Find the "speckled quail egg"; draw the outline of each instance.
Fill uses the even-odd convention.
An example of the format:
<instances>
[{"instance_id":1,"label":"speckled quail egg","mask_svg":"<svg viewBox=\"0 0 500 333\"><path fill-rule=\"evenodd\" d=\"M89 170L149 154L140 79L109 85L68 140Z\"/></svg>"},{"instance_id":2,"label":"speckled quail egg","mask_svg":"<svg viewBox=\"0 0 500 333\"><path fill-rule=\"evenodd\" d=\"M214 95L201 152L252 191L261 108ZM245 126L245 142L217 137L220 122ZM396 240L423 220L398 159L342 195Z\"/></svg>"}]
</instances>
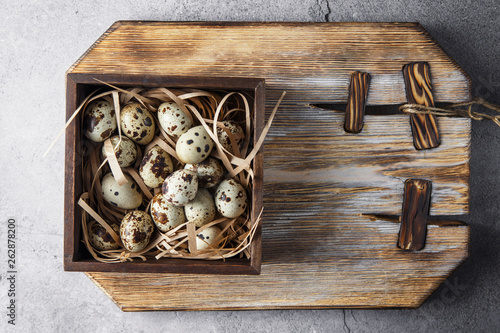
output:
<instances>
[{"instance_id":1,"label":"speckled quail egg","mask_svg":"<svg viewBox=\"0 0 500 333\"><path fill-rule=\"evenodd\" d=\"M192 124L191 118L185 114L179 106L174 102L165 102L159 106L157 115L158 117L158 121L160 125L166 133L174 137L178 137L191 128Z\"/></svg>"},{"instance_id":2,"label":"speckled quail egg","mask_svg":"<svg viewBox=\"0 0 500 333\"><path fill-rule=\"evenodd\" d=\"M244 143L245 135L243 129L235 122L230 120L228 121L224 121L222 122L234 137L237 145L240 147ZM234 151L232 148L231 142L228 135L226 131L219 127L218 126L217 131L218 139L224 148L230 152Z\"/></svg>"},{"instance_id":3,"label":"speckled quail egg","mask_svg":"<svg viewBox=\"0 0 500 333\"><path fill-rule=\"evenodd\" d=\"M134 180L129 175L125 175L125 177L128 181L127 183L121 186L118 185L113 176L112 173L107 173L103 178L101 182L102 193L104 200L113 205L123 209L134 209L140 206L142 202L142 195L138 186Z\"/></svg>"},{"instance_id":4,"label":"speckled quail egg","mask_svg":"<svg viewBox=\"0 0 500 333\"><path fill-rule=\"evenodd\" d=\"M94 142L101 142L110 137L117 126L115 111L114 106L110 103L104 100L95 100L86 107L83 118L84 135Z\"/></svg>"},{"instance_id":5,"label":"speckled quail egg","mask_svg":"<svg viewBox=\"0 0 500 333\"><path fill-rule=\"evenodd\" d=\"M193 171L197 173L199 187L206 188L210 188L216 186L221 180L223 176L223 168L220 162L216 159L211 157L199 163L195 164L186 164L184 168Z\"/></svg>"},{"instance_id":6,"label":"speckled quail egg","mask_svg":"<svg viewBox=\"0 0 500 333\"><path fill-rule=\"evenodd\" d=\"M233 179L223 180L219 185L216 191L215 198L215 202L217 210L225 217L230 218L235 218L241 215L245 211L247 204L247 196L246 192L240 183Z\"/></svg>"},{"instance_id":7,"label":"speckled quail egg","mask_svg":"<svg viewBox=\"0 0 500 333\"><path fill-rule=\"evenodd\" d=\"M150 240L154 230L154 224L149 214L138 210L128 212L121 221L120 230L120 235L124 248L131 252L138 252L146 248Z\"/></svg>"},{"instance_id":8,"label":"speckled quail egg","mask_svg":"<svg viewBox=\"0 0 500 333\"><path fill-rule=\"evenodd\" d=\"M139 174L143 180L146 185L150 187L155 188L159 186L163 183L165 179L173 170L173 164L169 154L164 150L158 146L153 146L144 156L140 165Z\"/></svg>"},{"instance_id":9,"label":"speckled quail egg","mask_svg":"<svg viewBox=\"0 0 500 333\"><path fill-rule=\"evenodd\" d=\"M100 251L113 250L118 249L120 246L112 237L110 233L107 232L105 228L95 221L90 221L87 226L88 228L89 241L96 249ZM120 226L117 224L110 224L110 226L115 232L118 236L120 233Z\"/></svg>"},{"instance_id":10,"label":"speckled quail egg","mask_svg":"<svg viewBox=\"0 0 500 333\"><path fill-rule=\"evenodd\" d=\"M121 128L124 134L126 135L135 142L141 145L145 145L151 142L155 133L155 125L153 117L149 111L139 103L132 103L123 107L121 111Z\"/></svg>"},{"instance_id":11,"label":"speckled quail egg","mask_svg":"<svg viewBox=\"0 0 500 333\"><path fill-rule=\"evenodd\" d=\"M133 141L123 135L120 145L117 149L116 147L120 139L121 138L117 135L110 138L112 145L115 149L115 155L117 159L119 165L124 168L128 167L134 163L136 159L137 155L137 150L136 146ZM103 156L107 157L106 151L103 145L102 152Z\"/></svg>"},{"instance_id":12,"label":"speckled quail egg","mask_svg":"<svg viewBox=\"0 0 500 333\"><path fill-rule=\"evenodd\" d=\"M190 164L200 163L209 156L214 144L212 140L204 128L200 125L192 128L180 136L177 142L176 147L176 152L178 157L183 163Z\"/></svg>"},{"instance_id":13,"label":"speckled quail egg","mask_svg":"<svg viewBox=\"0 0 500 333\"><path fill-rule=\"evenodd\" d=\"M164 182L162 188L162 193L165 200L171 203L176 206L183 206L195 198L198 188L198 182L197 178L196 173L190 170L182 169L174 172L167 177Z\"/></svg>"},{"instance_id":14,"label":"speckled quail egg","mask_svg":"<svg viewBox=\"0 0 500 333\"><path fill-rule=\"evenodd\" d=\"M221 232L221 228L220 230L217 226L210 226L198 234L196 239L196 243L198 251L204 250L205 249L211 245L212 245L214 241Z\"/></svg>"},{"instance_id":15,"label":"speckled quail egg","mask_svg":"<svg viewBox=\"0 0 500 333\"><path fill-rule=\"evenodd\" d=\"M167 232L185 222L184 208L175 206L164 199L162 193L159 193L153 197L151 204L151 215L155 224L161 232Z\"/></svg>"},{"instance_id":16,"label":"speckled quail egg","mask_svg":"<svg viewBox=\"0 0 500 333\"><path fill-rule=\"evenodd\" d=\"M192 221L194 220L197 227L200 227L205 224L214 220L216 210L215 209L214 200L211 194L205 189L199 187L195 198L184 206L185 215L188 221Z\"/></svg>"}]
</instances>

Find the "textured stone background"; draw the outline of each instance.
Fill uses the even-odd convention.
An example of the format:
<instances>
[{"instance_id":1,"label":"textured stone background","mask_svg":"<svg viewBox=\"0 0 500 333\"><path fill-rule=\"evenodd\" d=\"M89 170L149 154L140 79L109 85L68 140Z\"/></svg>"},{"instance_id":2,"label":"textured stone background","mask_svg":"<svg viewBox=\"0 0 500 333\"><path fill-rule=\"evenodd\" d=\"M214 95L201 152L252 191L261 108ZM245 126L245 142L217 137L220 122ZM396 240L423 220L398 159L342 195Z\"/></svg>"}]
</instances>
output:
<instances>
[{"instance_id":1,"label":"textured stone background","mask_svg":"<svg viewBox=\"0 0 500 333\"><path fill-rule=\"evenodd\" d=\"M114 332L127 330L137 332L243 332L422 332L442 331L447 332L498 331L500 326L499 299L499 243L500 233L498 200L500 193L499 165L500 128L491 123L474 123L472 137L471 188L471 215L461 219L471 224L472 230L470 258L417 310L348 310L122 313L83 273L64 273L62 265L63 243L63 177L64 159L63 140L59 141L45 160L41 156L63 124L65 99L64 72L116 20L341 21L419 21L441 45L471 76L475 95L500 104L500 64L497 60L499 50L500 11L496 1L363 1L287 0L219 1L215 0L121 1L101 3L97 1L81 1L72 4L68 1L1 1L0 48L0 145L2 154L0 170L0 310L0 331L39 332ZM14 216L17 222L18 314L16 328L7 325L6 236L6 219Z\"/></svg>"}]
</instances>

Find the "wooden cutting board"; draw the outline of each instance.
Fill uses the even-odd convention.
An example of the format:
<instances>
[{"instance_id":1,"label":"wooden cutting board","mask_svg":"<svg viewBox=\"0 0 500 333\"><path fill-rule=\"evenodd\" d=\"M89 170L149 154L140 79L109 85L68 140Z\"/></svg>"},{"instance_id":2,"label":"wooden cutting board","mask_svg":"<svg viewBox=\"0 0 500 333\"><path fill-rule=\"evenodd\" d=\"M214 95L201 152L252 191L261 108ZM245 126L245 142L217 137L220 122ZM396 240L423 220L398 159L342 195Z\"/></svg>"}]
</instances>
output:
<instances>
[{"instance_id":1,"label":"wooden cutting board","mask_svg":"<svg viewBox=\"0 0 500 333\"><path fill-rule=\"evenodd\" d=\"M233 23L116 22L70 69L67 73L162 74L215 77L256 77L266 79L266 103L268 113L284 89L287 95L277 115L265 144L263 240L262 245L262 274L257 276L228 276L161 274L86 273L123 311L164 310L192 310L362 307L367 308L398 307L418 307L468 255L470 227L463 223L435 223L428 226L426 245L422 251L403 251L397 247L399 223L362 214L401 214L404 180L408 178L424 178L432 181L431 215L454 215L469 214L470 120L455 118L439 118L441 145L435 149L417 151L413 145L408 115L401 114L367 115L361 134L348 134L343 131L345 105L319 109L315 104L346 104L350 74L354 71L364 71L372 75L367 105L392 105L406 103L402 67L411 61L427 61L430 65L435 102L460 102L470 99L470 82L465 72L449 57L420 25L415 23Z\"/></svg>"}]
</instances>

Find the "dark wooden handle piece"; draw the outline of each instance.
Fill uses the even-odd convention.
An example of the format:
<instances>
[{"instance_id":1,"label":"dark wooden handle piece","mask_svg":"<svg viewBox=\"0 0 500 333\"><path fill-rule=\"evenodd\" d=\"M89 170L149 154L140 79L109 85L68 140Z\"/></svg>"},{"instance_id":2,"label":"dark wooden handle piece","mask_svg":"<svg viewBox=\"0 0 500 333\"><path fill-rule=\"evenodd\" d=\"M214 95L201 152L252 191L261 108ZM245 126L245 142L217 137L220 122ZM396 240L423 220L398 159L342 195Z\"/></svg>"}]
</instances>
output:
<instances>
[{"instance_id":1,"label":"dark wooden handle piece","mask_svg":"<svg viewBox=\"0 0 500 333\"><path fill-rule=\"evenodd\" d=\"M413 62L403 66L403 72L405 83L406 94L408 103L413 104L417 104L434 107L434 101L430 76L430 68L428 62ZM414 147L419 150L434 148L440 145L440 138L438 130L436 116L428 114L410 114L410 121L413 137Z\"/></svg>"},{"instance_id":2,"label":"dark wooden handle piece","mask_svg":"<svg viewBox=\"0 0 500 333\"><path fill-rule=\"evenodd\" d=\"M405 181L404 188L404 193L400 231L399 236L398 245L401 249L418 251L424 248L426 238L427 222L430 204L432 183L428 180L416 179L409 179Z\"/></svg>"},{"instance_id":3,"label":"dark wooden handle piece","mask_svg":"<svg viewBox=\"0 0 500 333\"><path fill-rule=\"evenodd\" d=\"M351 133L360 133L363 127L366 101L368 94L370 79L370 74L363 72L355 72L351 74L348 100L345 119L344 128L345 131Z\"/></svg>"}]
</instances>

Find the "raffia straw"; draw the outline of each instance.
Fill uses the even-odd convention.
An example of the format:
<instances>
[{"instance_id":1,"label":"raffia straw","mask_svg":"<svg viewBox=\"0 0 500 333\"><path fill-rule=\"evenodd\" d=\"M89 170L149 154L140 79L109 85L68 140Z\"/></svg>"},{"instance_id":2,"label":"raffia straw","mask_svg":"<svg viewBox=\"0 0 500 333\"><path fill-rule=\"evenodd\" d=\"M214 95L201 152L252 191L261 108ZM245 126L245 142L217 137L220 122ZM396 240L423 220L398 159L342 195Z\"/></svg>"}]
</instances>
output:
<instances>
[{"instance_id":1,"label":"raffia straw","mask_svg":"<svg viewBox=\"0 0 500 333\"><path fill-rule=\"evenodd\" d=\"M82 214L83 241L95 259L102 262L117 263L137 259L146 260L153 258L171 257L176 258L214 260L226 259L237 255L250 257L249 247L262 218L262 210L254 220L250 219L251 205L247 205L245 212L239 217L234 219L220 218L197 229L193 221L187 221L166 233L156 231L147 248L137 253L132 253L122 248L115 250L99 251L90 244L87 227L90 217L105 228L112 236L114 240L121 244L119 237L110 226L110 223L118 223L128 211L114 206L104 201L100 182L103 173L112 171L115 179L125 177L124 173L128 173L137 183L144 196L143 204L149 212L152 195L162 192L160 188L151 189L145 185L137 170L141 164L142 154L157 144L174 158L176 169L182 168L183 164L178 159L175 152L176 138L171 137L159 125L157 134L151 143L138 151L138 157L133 167L120 169L110 140L104 143L108 157L100 161L100 145L95 146L83 168L84 191L78 203L86 213ZM187 115L204 127L216 146L211 155L221 160L226 167L230 177L237 177L246 191L251 193L251 186L254 175L251 166L251 162L259 150L270 127L277 109L285 93L281 97L275 107L261 135L256 141L251 152L246 154L250 145L253 115L247 97L241 93L229 93L222 97L205 91L194 89L179 89L155 88L146 90L138 87L124 89L99 81L114 89L86 99L73 114L70 121L91 102L99 98L103 98L114 104L117 115L118 133L121 141L122 135L119 122L120 116L120 106L135 99L153 112L154 121L158 124L155 112L162 102L173 101L180 105ZM233 118L237 113L244 113L243 127L246 135L242 149L236 143L237 137L225 128L222 121ZM197 234L216 224L221 230L212 244L203 250L198 250L196 244ZM229 152L218 141L217 132L219 128L228 134L232 148ZM236 107L230 109L224 104L230 99L237 103Z\"/></svg>"},{"instance_id":2,"label":"raffia straw","mask_svg":"<svg viewBox=\"0 0 500 333\"><path fill-rule=\"evenodd\" d=\"M474 120L482 120L486 119L492 121L500 127L500 115L493 116L484 113L480 113L472 110L473 105L481 105L490 110L500 113L500 106L487 102L484 99L477 97L468 102L453 104L443 108L432 107L415 104L405 104L399 107L399 110L405 113L412 114L432 114L438 116L456 116L470 118Z\"/></svg>"}]
</instances>

